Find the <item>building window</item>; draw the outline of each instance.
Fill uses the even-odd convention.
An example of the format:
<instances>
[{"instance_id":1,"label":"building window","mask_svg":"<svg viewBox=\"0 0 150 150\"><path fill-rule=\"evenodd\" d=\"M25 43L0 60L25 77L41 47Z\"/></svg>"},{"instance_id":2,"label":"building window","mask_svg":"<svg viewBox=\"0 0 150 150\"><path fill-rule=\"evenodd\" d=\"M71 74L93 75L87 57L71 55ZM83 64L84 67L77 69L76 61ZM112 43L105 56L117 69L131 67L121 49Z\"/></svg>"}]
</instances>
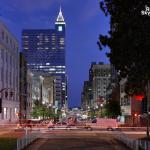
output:
<instances>
[{"instance_id":1,"label":"building window","mask_svg":"<svg viewBox=\"0 0 150 150\"><path fill-rule=\"evenodd\" d=\"M8 92L6 90L5 92L5 98L9 97L8 96Z\"/></svg>"},{"instance_id":2,"label":"building window","mask_svg":"<svg viewBox=\"0 0 150 150\"><path fill-rule=\"evenodd\" d=\"M58 26L58 31L62 31L62 26Z\"/></svg>"},{"instance_id":3,"label":"building window","mask_svg":"<svg viewBox=\"0 0 150 150\"><path fill-rule=\"evenodd\" d=\"M122 85L120 86L121 90L120 88L122 94L124 91L124 85Z\"/></svg>"},{"instance_id":4,"label":"building window","mask_svg":"<svg viewBox=\"0 0 150 150\"><path fill-rule=\"evenodd\" d=\"M2 66L1 71L1 80L3 83L4 77L4 67L2 65L1 68Z\"/></svg>"},{"instance_id":5,"label":"building window","mask_svg":"<svg viewBox=\"0 0 150 150\"><path fill-rule=\"evenodd\" d=\"M8 35L6 35L6 41L8 44Z\"/></svg>"},{"instance_id":6,"label":"building window","mask_svg":"<svg viewBox=\"0 0 150 150\"><path fill-rule=\"evenodd\" d=\"M10 44L12 47L12 40L10 38Z\"/></svg>"},{"instance_id":7,"label":"building window","mask_svg":"<svg viewBox=\"0 0 150 150\"><path fill-rule=\"evenodd\" d=\"M7 119L7 108L4 108L3 111L3 119Z\"/></svg>"},{"instance_id":8,"label":"building window","mask_svg":"<svg viewBox=\"0 0 150 150\"><path fill-rule=\"evenodd\" d=\"M2 31L2 40L4 40L4 31Z\"/></svg>"},{"instance_id":9,"label":"building window","mask_svg":"<svg viewBox=\"0 0 150 150\"><path fill-rule=\"evenodd\" d=\"M16 119L17 113L17 108L15 108L15 112L14 116Z\"/></svg>"}]
</instances>

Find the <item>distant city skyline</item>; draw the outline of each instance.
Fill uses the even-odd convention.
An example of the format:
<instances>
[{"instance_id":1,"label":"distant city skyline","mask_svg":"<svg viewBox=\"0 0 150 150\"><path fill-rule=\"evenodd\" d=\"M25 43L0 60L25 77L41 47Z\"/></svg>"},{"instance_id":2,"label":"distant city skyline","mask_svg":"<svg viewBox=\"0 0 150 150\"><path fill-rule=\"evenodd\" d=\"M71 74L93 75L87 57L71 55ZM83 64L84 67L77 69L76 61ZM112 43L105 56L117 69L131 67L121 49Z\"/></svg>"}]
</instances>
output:
<instances>
[{"instance_id":1,"label":"distant city skyline","mask_svg":"<svg viewBox=\"0 0 150 150\"><path fill-rule=\"evenodd\" d=\"M67 46L66 50L67 54L67 66L69 81L68 93L69 97L69 106L73 107L74 106L80 106L81 98L81 93L84 81L88 79L88 71L90 67L91 62L96 61L103 61L108 64L109 62L105 55L105 52L100 52L96 43L98 39L99 34L106 34L109 28L109 18L106 18L100 10L99 6L98 1L86 0L86 4L84 1L74 1L64 0L62 3L62 8L66 22L67 28L67 33L66 37ZM18 0L12 0L6 1L2 0L0 8L1 19L5 22L16 37L17 37L21 46L21 31L26 28L33 29L43 28L48 29L53 27L53 23L56 19L60 4L59 1L53 0L45 0L41 1L37 0L22 0L21 2ZM20 47L21 51L23 49Z\"/></svg>"}]
</instances>

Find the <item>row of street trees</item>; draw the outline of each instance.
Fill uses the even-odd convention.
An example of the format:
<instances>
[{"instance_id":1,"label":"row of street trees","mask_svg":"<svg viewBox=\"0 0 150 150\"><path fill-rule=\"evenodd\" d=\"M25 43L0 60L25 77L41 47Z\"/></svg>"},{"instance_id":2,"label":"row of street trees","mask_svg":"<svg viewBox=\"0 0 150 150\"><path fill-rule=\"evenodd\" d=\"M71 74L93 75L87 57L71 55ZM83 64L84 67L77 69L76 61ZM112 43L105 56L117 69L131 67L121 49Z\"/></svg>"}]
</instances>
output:
<instances>
[{"instance_id":1,"label":"row of street trees","mask_svg":"<svg viewBox=\"0 0 150 150\"><path fill-rule=\"evenodd\" d=\"M56 115L55 112L53 109L54 108L48 107L47 106L43 104L38 101L35 101L33 109L31 116L34 118L39 118L39 117L43 119L52 118L52 119L56 118L60 118L58 117L62 114L58 111L58 112Z\"/></svg>"}]
</instances>

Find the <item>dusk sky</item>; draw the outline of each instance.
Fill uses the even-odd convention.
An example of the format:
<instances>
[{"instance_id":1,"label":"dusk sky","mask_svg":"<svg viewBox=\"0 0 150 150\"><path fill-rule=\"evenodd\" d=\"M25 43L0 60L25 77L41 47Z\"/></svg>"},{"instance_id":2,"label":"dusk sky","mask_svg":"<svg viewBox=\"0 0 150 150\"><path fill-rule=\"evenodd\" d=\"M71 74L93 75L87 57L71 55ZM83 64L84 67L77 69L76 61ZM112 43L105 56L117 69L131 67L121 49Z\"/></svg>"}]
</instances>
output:
<instances>
[{"instance_id":1,"label":"dusk sky","mask_svg":"<svg viewBox=\"0 0 150 150\"><path fill-rule=\"evenodd\" d=\"M69 106L80 106L81 100L81 93L83 85L84 80L88 80L88 73L90 66L91 62L96 61L96 62L103 61L108 64L109 62L105 55L106 50L101 52L98 48L97 43L98 38L99 34L106 34L109 29L109 18L106 18L102 12L99 8L98 0L62 0L62 9L64 17L65 17L67 34L66 41L67 65L68 77L69 81L68 94ZM0 16L1 20L3 20L10 30L17 38L20 44L20 51L21 49L21 33L22 29L45 29L54 28L54 24L59 11L60 4L60 0L0 0Z\"/></svg>"}]
</instances>

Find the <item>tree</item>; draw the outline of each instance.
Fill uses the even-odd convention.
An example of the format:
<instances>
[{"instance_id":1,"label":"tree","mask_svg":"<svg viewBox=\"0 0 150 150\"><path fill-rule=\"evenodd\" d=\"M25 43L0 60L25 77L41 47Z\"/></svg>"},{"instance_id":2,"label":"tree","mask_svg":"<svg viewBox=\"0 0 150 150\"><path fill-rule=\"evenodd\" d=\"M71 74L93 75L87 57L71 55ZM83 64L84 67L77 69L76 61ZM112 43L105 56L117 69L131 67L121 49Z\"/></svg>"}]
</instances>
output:
<instances>
[{"instance_id":1,"label":"tree","mask_svg":"<svg viewBox=\"0 0 150 150\"><path fill-rule=\"evenodd\" d=\"M116 101L111 99L112 100L108 100L105 105L104 107L105 111L105 116L109 117L110 118L117 118L117 115L118 117L121 113L120 112L120 107L119 102Z\"/></svg>"},{"instance_id":2,"label":"tree","mask_svg":"<svg viewBox=\"0 0 150 150\"><path fill-rule=\"evenodd\" d=\"M88 113L88 116L92 119L93 119L97 117L96 114L96 109L93 108L92 107Z\"/></svg>"},{"instance_id":3,"label":"tree","mask_svg":"<svg viewBox=\"0 0 150 150\"><path fill-rule=\"evenodd\" d=\"M100 35L98 43L100 49L107 46L110 48L110 53L107 53L107 55L110 59L111 64L113 64L118 72L119 78L127 78L126 92L131 95L139 93L141 94L145 93L145 88L150 77L150 71L149 67L150 63L150 15L142 15L141 12L142 10L145 11L145 4L147 11L150 5L150 0L132 0L134 1L128 0L100 0L100 7L106 16L110 15L110 30L107 35Z\"/></svg>"},{"instance_id":4,"label":"tree","mask_svg":"<svg viewBox=\"0 0 150 150\"><path fill-rule=\"evenodd\" d=\"M32 117L34 118L43 117L43 112L44 114L43 110L43 106L41 105L35 105L33 108L33 110L31 114Z\"/></svg>"},{"instance_id":5,"label":"tree","mask_svg":"<svg viewBox=\"0 0 150 150\"><path fill-rule=\"evenodd\" d=\"M34 104L33 110L31 114L33 118L35 118L42 117L43 119L46 118L54 118L55 116L54 112L53 112L52 108L47 107L47 106L42 104L38 101L35 101Z\"/></svg>"}]
</instances>

